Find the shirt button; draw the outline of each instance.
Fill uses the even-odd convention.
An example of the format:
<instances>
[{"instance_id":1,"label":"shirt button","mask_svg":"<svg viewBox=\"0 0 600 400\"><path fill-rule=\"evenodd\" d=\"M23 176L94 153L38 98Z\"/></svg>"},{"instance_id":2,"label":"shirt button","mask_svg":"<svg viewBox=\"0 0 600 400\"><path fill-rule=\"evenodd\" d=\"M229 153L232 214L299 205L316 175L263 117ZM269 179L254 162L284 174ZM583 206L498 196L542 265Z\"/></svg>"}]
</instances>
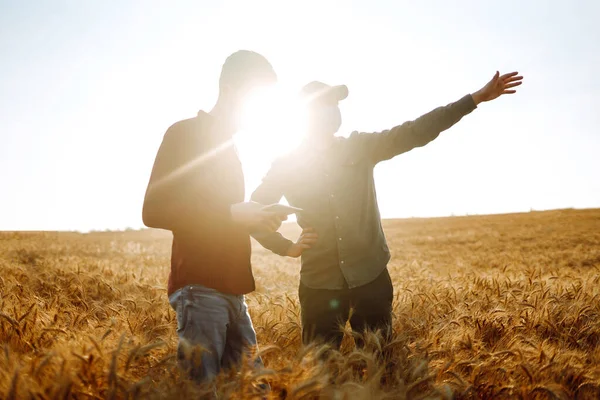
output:
<instances>
[{"instance_id":1,"label":"shirt button","mask_svg":"<svg viewBox=\"0 0 600 400\"><path fill-rule=\"evenodd\" d=\"M330 197L333 198L334 198L334 194L331 194Z\"/></svg>"},{"instance_id":2,"label":"shirt button","mask_svg":"<svg viewBox=\"0 0 600 400\"><path fill-rule=\"evenodd\" d=\"M344 261L342 259L341 264L344 264Z\"/></svg>"},{"instance_id":3,"label":"shirt button","mask_svg":"<svg viewBox=\"0 0 600 400\"><path fill-rule=\"evenodd\" d=\"M339 220L339 216L336 216L335 219L338 220Z\"/></svg>"},{"instance_id":4,"label":"shirt button","mask_svg":"<svg viewBox=\"0 0 600 400\"><path fill-rule=\"evenodd\" d=\"M340 236L339 241L342 241L342 238Z\"/></svg>"}]
</instances>

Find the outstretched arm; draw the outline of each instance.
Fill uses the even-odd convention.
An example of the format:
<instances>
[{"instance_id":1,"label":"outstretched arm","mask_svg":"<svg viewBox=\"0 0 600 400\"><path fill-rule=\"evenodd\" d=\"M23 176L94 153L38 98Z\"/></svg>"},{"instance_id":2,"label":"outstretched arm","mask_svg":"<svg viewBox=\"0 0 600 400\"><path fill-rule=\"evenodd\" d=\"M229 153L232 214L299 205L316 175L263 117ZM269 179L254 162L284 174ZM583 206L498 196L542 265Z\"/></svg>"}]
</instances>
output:
<instances>
[{"instance_id":1,"label":"outstretched arm","mask_svg":"<svg viewBox=\"0 0 600 400\"><path fill-rule=\"evenodd\" d=\"M375 163L389 159L417 147L421 147L438 137L440 133L450 128L473 110L482 102L493 100L504 94L512 94L516 92L514 88L522 83L522 77L515 72L500 76L497 71L494 76L484 87L479 90L443 107L439 107L416 119L382 132L370 134L366 133L353 133L354 138L359 144L357 148L361 151L366 151Z\"/></svg>"}]
</instances>

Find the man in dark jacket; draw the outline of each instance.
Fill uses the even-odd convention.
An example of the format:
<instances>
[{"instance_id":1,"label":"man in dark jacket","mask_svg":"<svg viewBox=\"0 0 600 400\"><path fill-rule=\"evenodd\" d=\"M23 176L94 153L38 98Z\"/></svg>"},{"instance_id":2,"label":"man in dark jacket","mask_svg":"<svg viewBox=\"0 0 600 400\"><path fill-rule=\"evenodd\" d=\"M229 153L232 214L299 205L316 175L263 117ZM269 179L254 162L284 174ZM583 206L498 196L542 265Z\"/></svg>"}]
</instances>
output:
<instances>
[{"instance_id":1,"label":"man in dark jacket","mask_svg":"<svg viewBox=\"0 0 600 400\"><path fill-rule=\"evenodd\" d=\"M261 54L243 50L229 56L222 67L219 96L215 106L210 112L199 111L196 117L177 122L167 130L157 154L146 193L143 208L143 221L146 226L169 230L173 233L171 268L168 284L169 302L176 312L180 342L178 353L180 361L197 381L209 380L221 370L239 362L247 347L256 345L256 337L243 295L256 289L251 267L250 232L274 232L280 227L281 219L272 213L263 211L260 204L244 201L244 178L240 162L231 139L238 129L243 101L248 92L259 86L276 83L276 75L271 65ZM184 342L193 345L200 345L203 349L200 363L193 363L186 354Z\"/></svg>"},{"instance_id":2,"label":"man in dark jacket","mask_svg":"<svg viewBox=\"0 0 600 400\"><path fill-rule=\"evenodd\" d=\"M276 161L250 199L265 204L277 203L284 195L290 205L303 209L298 215L298 224L304 229L296 244L276 232L253 235L263 246L282 256L297 257L302 256L299 294L304 344L318 338L339 346L343 336L340 329L349 319L353 331L361 333L366 329L381 330L385 337L390 336L393 287L387 268L390 254L382 228L376 195L373 173L376 164L417 147L424 146L476 108L479 103L492 100L504 94L512 94L523 79L515 73L500 76L497 72L492 80L480 90L444 107L440 107L414 120L379 133L353 133L347 138L334 136L341 124L341 114L337 103L347 97L348 91L345 86L332 87L320 82L313 82L305 86L302 93L308 105L308 127L306 140L294 153Z\"/></svg>"}]
</instances>

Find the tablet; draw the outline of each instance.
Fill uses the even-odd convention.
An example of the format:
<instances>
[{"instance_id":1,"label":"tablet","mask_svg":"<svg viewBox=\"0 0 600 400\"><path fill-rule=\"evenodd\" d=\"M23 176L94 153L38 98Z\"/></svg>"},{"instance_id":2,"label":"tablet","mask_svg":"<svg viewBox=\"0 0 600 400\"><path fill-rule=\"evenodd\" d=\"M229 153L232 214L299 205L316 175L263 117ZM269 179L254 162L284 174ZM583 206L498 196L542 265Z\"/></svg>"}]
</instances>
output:
<instances>
[{"instance_id":1,"label":"tablet","mask_svg":"<svg viewBox=\"0 0 600 400\"><path fill-rule=\"evenodd\" d=\"M288 215L293 214L297 212L304 211L300 208L299 208L288 206L281 204L272 204L266 206L262 208L263 211L272 212L279 215Z\"/></svg>"}]
</instances>

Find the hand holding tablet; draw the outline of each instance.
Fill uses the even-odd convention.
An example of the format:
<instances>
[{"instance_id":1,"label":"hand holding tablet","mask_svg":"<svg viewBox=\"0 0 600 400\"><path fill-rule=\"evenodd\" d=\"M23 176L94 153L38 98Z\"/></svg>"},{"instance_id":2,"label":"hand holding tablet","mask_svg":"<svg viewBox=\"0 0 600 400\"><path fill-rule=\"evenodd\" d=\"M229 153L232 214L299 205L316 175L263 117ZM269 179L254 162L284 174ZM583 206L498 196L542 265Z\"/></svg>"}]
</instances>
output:
<instances>
[{"instance_id":1,"label":"hand holding tablet","mask_svg":"<svg viewBox=\"0 0 600 400\"><path fill-rule=\"evenodd\" d=\"M275 203L277 204L274 204L268 205L260 209L263 211L270 212L274 213L278 215L288 215L303 211L301 208L298 208Z\"/></svg>"}]
</instances>

